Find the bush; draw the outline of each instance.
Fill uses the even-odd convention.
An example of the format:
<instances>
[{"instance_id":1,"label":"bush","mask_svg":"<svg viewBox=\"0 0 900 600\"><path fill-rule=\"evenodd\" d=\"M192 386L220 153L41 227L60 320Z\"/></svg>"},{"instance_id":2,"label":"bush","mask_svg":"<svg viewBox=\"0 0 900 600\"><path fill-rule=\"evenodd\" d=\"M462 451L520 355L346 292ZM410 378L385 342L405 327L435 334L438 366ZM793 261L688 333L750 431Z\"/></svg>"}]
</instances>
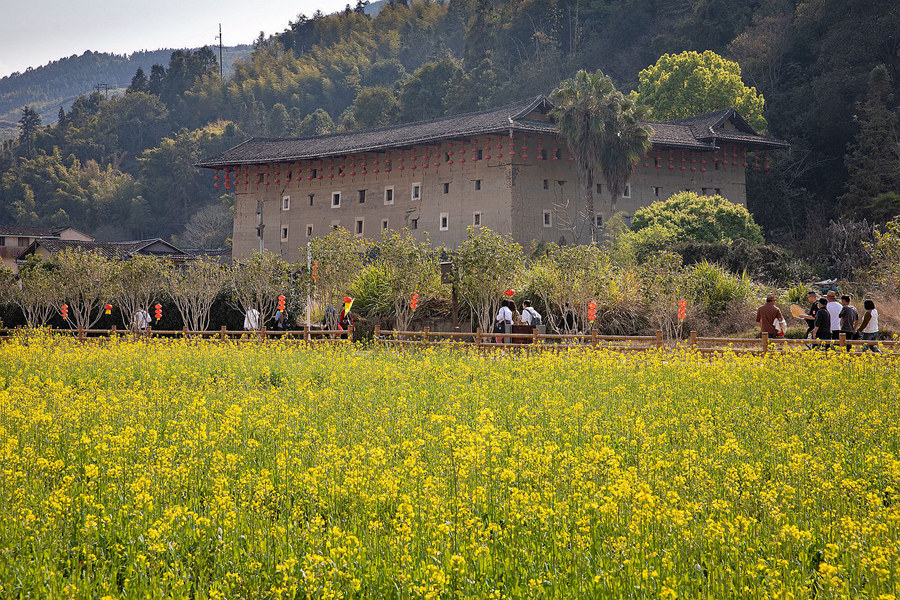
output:
<instances>
[{"instance_id":1,"label":"bush","mask_svg":"<svg viewBox=\"0 0 900 600\"><path fill-rule=\"evenodd\" d=\"M698 242L685 242L674 245L672 250L682 255L685 265L695 264L704 261L717 263L732 272L746 272L754 280L774 284L785 284L796 281L808 281L815 278L815 274L808 264L795 258L779 246L755 244L747 240L741 239L733 242L706 243Z\"/></svg>"},{"instance_id":2,"label":"bush","mask_svg":"<svg viewBox=\"0 0 900 600\"><path fill-rule=\"evenodd\" d=\"M745 272L739 276L730 273L720 266L716 264L703 261L688 268L685 272L689 280L694 300L705 315L711 319L717 319L730 307L744 306L750 298L752 290L752 282Z\"/></svg>"},{"instance_id":3,"label":"bush","mask_svg":"<svg viewBox=\"0 0 900 600\"><path fill-rule=\"evenodd\" d=\"M656 202L635 212L631 226L632 231L638 232L654 225L658 225L672 232L676 242L705 242L709 243L726 242L743 239L759 244L764 242L760 226L755 223L751 215L743 205L736 204L720 196L702 196L692 192L678 192L664 201Z\"/></svg>"}]
</instances>

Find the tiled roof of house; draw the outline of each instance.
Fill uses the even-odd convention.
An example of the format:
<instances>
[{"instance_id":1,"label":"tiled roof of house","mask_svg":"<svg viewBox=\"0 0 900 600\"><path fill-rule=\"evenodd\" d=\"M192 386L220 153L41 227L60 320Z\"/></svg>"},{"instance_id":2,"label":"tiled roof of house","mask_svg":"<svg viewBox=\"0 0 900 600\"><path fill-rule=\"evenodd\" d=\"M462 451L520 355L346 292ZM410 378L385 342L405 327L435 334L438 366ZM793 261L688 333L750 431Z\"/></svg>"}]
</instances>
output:
<instances>
[{"instance_id":1,"label":"tiled roof of house","mask_svg":"<svg viewBox=\"0 0 900 600\"><path fill-rule=\"evenodd\" d=\"M52 227L32 227L14 226L0 225L0 236L40 237L53 237L70 228L68 226Z\"/></svg>"},{"instance_id":2,"label":"tiled roof of house","mask_svg":"<svg viewBox=\"0 0 900 600\"><path fill-rule=\"evenodd\" d=\"M528 117L537 111L545 115L553 106L549 99L543 95L498 108L419 122L360 131L305 138L252 138L218 156L196 164L207 168L292 161L383 150L437 142L441 140L508 132L556 135L556 126L550 122ZM705 115L691 119L661 123L648 123L653 130L651 139L654 145L669 148L697 150L714 150L716 137L706 135L710 123L729 113L719 124L732 115L743 121L734 110L712 113L717 116ZM761 136L749 129L749 133L755 136L751 143L763 147L787 147L786 143Z\"/></svg>"},{"instance_id":3,"label":"tiled roof of house","mask_svg":"<svg viewBox=\"0 0 900 600\"><path fill-rule=\"evenodd\" d=\"M18 258L21 259L30 254L34 253L39 244L52 254L68 249L73 249L88 252L96 252L109 259L116 258L123 259L142 253L147 254L171 256L186 256L185 252L160 239L155 239L121 242L106 242L71 240L63 240L55 238L45 238L34 241ZM158 244L164 246L166 251L148 251L149 247Z\"/></svg>"}]
</instances>

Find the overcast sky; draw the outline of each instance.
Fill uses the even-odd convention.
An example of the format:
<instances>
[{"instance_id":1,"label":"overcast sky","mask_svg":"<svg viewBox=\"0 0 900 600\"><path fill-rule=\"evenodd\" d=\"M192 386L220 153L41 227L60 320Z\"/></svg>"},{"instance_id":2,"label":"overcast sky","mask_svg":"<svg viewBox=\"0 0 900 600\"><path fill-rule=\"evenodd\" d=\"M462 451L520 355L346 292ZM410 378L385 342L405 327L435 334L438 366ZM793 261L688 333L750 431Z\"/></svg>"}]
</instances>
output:
<instances>
[{"instance_id":1,"label":"overcast sky","mask_svg":"<svg viewBox=\"0 0 900 600\"><path fill-rule=\"evenodd\" d=\"M283 31L300 12L310 16L318 8L327 14L343 8L348 0L262 0L258 2L243 0L156 0L152 2L133 0L0 0L0 77L89 50L127 54L135 51L165 48L189 48L217 44L218 24L222 24L224 45L250 44L262 30L267 35Z\"/></svg>"}]
</instances>

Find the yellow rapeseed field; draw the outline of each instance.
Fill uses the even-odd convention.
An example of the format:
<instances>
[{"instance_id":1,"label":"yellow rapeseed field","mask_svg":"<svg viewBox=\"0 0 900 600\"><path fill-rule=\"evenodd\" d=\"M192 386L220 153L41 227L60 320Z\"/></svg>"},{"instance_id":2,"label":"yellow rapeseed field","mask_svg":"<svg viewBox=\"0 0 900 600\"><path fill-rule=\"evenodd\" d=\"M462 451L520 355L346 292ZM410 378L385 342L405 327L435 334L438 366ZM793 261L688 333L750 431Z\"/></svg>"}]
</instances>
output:
<instances>
[{"instance_id":1,"label":"yellow rapeseed field","mask_svg":"<svg viewBox=\"0 0 900 600\"><path fill-rule=\"evenodd\" d=\"M686 352L627 355L600 351L482 356L448 349L401 353L345 345L308 348L292 343L112 342L86 345L40 335L0 344L0 597L57 598L850 598L900 599L900 376L895 358L806 352L780 356L703 358Z\"/></svg>"}]
</instances>

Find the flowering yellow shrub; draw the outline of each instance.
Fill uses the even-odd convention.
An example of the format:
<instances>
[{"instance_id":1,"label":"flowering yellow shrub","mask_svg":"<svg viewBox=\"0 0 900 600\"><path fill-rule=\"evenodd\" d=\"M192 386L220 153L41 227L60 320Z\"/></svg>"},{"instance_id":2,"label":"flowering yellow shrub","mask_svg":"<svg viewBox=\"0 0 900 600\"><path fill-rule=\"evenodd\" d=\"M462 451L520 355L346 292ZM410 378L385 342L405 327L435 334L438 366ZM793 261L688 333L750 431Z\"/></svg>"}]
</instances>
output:
<instances>
[{"instance_id":1,"label":"flowering yellow shrub","mask_svg":"<svg viewBox=\"0 0 900 600\"><path fill-rule=\"evenodd\" d=\"M893 358L807 352L775 356L703 358L686 352L627 355L583 350L541 355L480 356L450 349L403 353L346 346L308 348L291 343L105 342L95 346L43 336L0 344L0 597L357 598L845 598L900 598L898 543L900 536L900 374Z\"/></svg>"}]
</instances>

